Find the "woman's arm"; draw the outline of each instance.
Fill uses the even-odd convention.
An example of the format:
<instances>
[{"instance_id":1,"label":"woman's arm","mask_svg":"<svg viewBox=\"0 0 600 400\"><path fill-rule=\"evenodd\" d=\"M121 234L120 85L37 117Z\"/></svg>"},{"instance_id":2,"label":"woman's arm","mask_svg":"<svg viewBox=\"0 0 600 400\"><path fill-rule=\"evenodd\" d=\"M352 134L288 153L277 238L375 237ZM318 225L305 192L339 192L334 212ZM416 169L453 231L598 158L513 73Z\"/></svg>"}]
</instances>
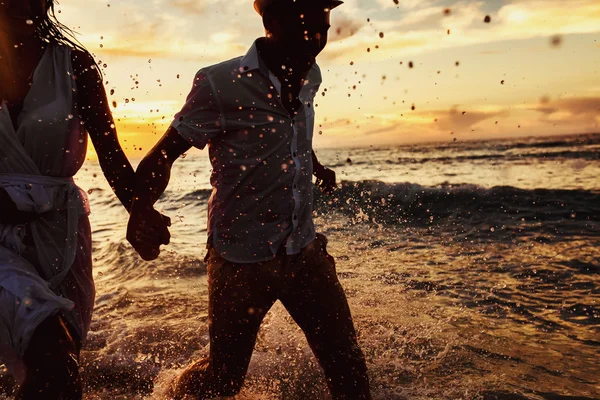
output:
<instances>
[{"instance_id":1,"label":"woman's arm","mask_svg":"<svg viewBox=\"0 0 600 400\"><path fill-rule=\"evenodd\" d=\"M72 56L72 63L76 81L78 109L82 120L90 136L98 156L100 165L105 176L111 187L125 208L129 211L131 207L135 182L135 173L123 151L119 142L114 122L100 74L92 57L89 53L73 49Z\"/></svg>"}]
</instances>

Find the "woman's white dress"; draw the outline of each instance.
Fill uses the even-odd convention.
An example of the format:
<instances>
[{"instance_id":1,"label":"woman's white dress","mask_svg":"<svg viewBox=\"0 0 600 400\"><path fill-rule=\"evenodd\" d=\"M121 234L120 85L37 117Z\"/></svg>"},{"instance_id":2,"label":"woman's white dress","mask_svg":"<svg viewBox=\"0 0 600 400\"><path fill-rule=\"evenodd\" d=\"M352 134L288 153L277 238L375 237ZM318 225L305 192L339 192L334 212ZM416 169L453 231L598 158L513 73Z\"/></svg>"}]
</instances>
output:
<instances>
[{"instance_id":1,"label":"woman's white dress","mask_svg":"<svg viewBox=\"0 0 600 400\"><path fill-rule=\"evenodd\" d=\"M62 314L72 333L81 340L85 339L90 324L95 292L92 271L91 246L91 232L88 219L89 209L85 193L74 184L73 178L85 160L87 145L87 134L80 121L77 109L77 90L71 62L71 48L54 43L48 45L33 75L33 82L18 119L18 130L14 128L8 109L0 103L0 186L5 189L20 210L37 213L37 217L30 223L18 225L0 225L0 364L4 363L20 383L25 377L25 368L22 358L37 326L46 318L57 313Z\"/></svg>"}]
</instances>

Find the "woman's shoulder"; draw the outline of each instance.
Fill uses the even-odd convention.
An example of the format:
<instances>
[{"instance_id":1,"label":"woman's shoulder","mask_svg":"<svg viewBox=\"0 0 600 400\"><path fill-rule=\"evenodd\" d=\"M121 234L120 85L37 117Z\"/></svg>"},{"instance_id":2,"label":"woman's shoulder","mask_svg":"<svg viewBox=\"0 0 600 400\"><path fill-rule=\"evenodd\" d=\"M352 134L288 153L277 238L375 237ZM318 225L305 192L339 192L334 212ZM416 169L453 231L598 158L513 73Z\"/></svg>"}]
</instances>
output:
<instances>
[{"instance_id":1,"label":"woman's shoulder","mask_svg":"<svg viewBox=\"0 0 600 400\"><path fill-rule=\"evenodd\" d=\"M92 55L87 51L82 49L76 48L71 48L71 60L73 68L75 75L81 75L85 72L92 70L97 69L97 65Z\"/></svg>"}]
</instances>

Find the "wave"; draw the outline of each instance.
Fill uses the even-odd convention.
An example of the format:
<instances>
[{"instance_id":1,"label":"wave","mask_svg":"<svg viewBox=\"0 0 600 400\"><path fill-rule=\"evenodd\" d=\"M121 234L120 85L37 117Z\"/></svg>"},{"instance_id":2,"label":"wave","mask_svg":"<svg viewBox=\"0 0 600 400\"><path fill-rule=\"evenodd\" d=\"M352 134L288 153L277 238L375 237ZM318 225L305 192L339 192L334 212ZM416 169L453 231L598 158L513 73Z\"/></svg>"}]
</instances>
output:
<instances>
[{"instance_id":1,"label":"wave","mask_svg":"<svg viewBox=\"0 0 600 400\"><path fill-rule=\"evenodd\" d=\"M325 195L315 188L315 212L322 215L336 213L344 214L356 222L365 221L391 225L424 226L452 225L459 230L467 231L476 227L487 226L491 232L500 230L520 232L547 231L553 233L566 233L592 235L600 235L600 191L586 190L537 189L531 190L505 186L486 188L470 184L445 185L428 187L413 183L386 183L374 180L360 181L343 181L332 196ZM184 202L190 206L205 207L211 191L204 189L178 195L173 204Z\"/></svg>"},{"instance_id":2,"label":"wave","mask_svg":"<svg viewBox=\"0 0 600 400\"><path fill-rule=\"evenodd\" d=\"M556 233L600 234L600 192L581 190L565 190L543 189L528 190L505 186L486 188L468 184L458 185L445 185L438 187L427 187L412 183L385 183L378 181L344 181L332 198L315 191L317 213L341 212L358 221L369 221L388 224L427 225L451 224L459 229L467 230L475 226L488 225L491 232L498 230L549 230Z\"/></svg>"},{"instance_id":3,"label":"wave","mask_svg":"<svg viewBox=\"0 0 600 400\"><path fill-rule=\"evenodd\" d=\"M517 162L530 159L543 160L573 160L600 161L600 150L583 150L579 151L571 150L566 150L562 151L528 153L520 154L481 154L435 157L423 157L419 158L405 157L398 157L397 159L384 161L387 165L410 164L441 163L446 164L456 162L464 162L484 160L486 161L495 160L506 162ZM361 165L371 165L372 161L365 161L351 162L347 161L336 163L330 166L333 168L343 167L349 164L356 166Z\"/></svg>"},{"instance_id":4,"label":"wave","mask_svg":"<svg viewBox=\"0 0 600 400\"><path fill-rule=\"evenodd\" d=\"M546 137L535 137L516 139L506 139L484 140L465 141L445 143L436 143L428 145L415 145L402 146L409 151L418 153L425 152L436 152L442 150L452 150L454 149L462 151L492 150L502 152L509 151L515 149L530 149L535 148L544 149L562 147L583 147L600 145L600 133L594 134L588 134L561 136L550 139Z\"/></svg>"},{"instance_id":5,"label":"wave","mask_svg":"<svg viewBox=\"0 0 600 400\"><path fill-rule=\"evenodd\" d=\"M120 282L125 281L138 279L143 276L146 277L150 276L163 279L171 277L186 277L202 275L206 273L206 269L202 259L203 254L199 254L198 258L181 255L174 251L167 249L168 256L163 259L150 262L143 261L129 244L124 241L110 241L106 243L98 244L94 250L95 261L107 267L102 274L118 277Z\"/></svg>"}]
</instances>

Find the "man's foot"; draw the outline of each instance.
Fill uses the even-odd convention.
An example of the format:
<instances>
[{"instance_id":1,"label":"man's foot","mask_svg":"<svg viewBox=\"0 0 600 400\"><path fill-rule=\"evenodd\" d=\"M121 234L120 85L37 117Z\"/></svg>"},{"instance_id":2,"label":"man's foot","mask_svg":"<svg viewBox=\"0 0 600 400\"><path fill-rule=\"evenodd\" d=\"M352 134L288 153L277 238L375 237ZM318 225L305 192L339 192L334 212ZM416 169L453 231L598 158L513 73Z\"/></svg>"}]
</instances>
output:
<instances>
[{"instance_id":1,"label":"man's foot","mask_svg":"<svg viewBox=\"0 0 600 400\"><path fill-rule=\"evenodd\" d=\"M209 361L207 357L190 365L171 383L170 394L174 400L209 399L212 397L210 387Z\"/></svg>"}]
</instances>

